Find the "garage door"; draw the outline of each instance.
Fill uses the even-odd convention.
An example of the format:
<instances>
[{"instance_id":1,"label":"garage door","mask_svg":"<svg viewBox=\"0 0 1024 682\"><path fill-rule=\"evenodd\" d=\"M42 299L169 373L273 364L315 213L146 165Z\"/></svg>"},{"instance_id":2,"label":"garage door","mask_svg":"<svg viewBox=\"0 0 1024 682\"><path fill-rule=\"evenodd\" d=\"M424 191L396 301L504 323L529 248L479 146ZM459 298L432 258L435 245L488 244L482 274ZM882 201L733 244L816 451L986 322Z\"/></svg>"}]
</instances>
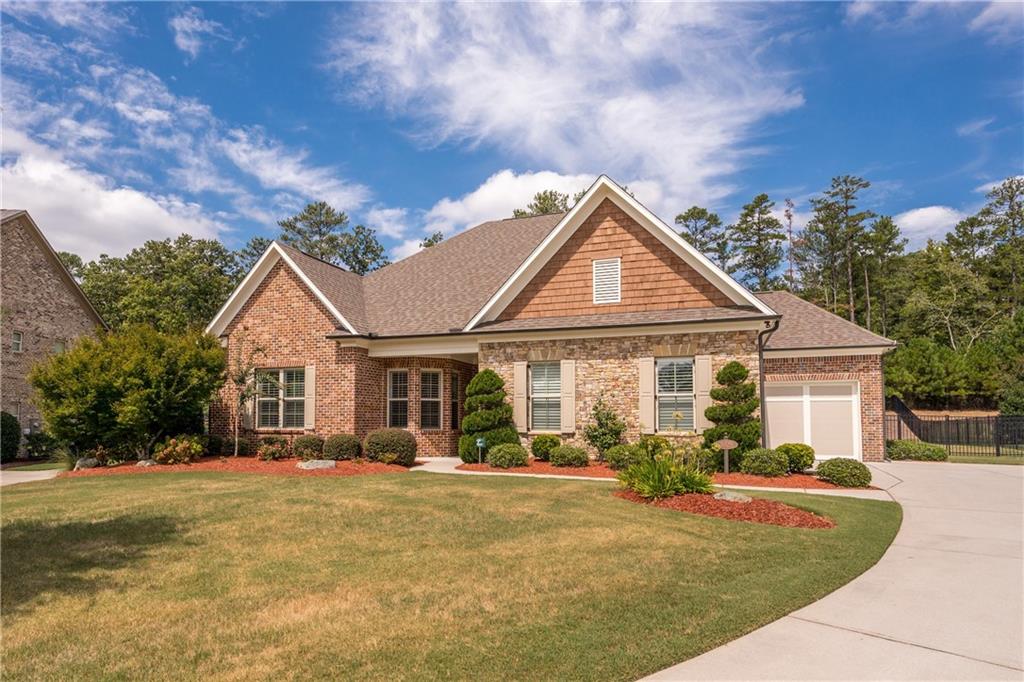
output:
<instances>
[{"instance_id":1,"label":"garage door","mask_svg":"<svg viewBox=\"0 0 1024 682\"><path fill-rule=\"evenodd\" d=\"M816 458L849 457L861 459L859 385L855 382L830 382L776 383L772 382L765 385L768 440L771 447L790 442L806 443L814 448Z\"/></svg>"}]
</instances>

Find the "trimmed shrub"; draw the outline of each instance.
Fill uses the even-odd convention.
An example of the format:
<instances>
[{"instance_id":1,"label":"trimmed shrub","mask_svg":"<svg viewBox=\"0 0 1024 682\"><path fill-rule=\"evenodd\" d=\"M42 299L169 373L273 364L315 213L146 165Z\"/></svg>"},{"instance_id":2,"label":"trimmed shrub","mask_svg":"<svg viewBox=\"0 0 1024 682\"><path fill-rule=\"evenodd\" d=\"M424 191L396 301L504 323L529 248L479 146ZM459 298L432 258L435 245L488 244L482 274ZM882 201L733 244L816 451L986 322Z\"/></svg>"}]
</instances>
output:
<instances>
[{"instance_id":1,"label":"trimmed shrub","mask_svg":"<svg viewBox=\"0 0 1024 682\"><path fill-rule=\"evenodd\" d=\"M14 460L18 453L21 437L20 426L16 417L8 412L4 411L0 415L0 462L8 462Z\"/></svg>"},{"instance_id":2,"label":"trimmed shrub","mask_svg":"<svg viewBox=\"0 0 1024 682\"><path fill-rule=\"evenodd\" d=\"M646 499L659 499L687 493L707 493L712 491L711 479L709 475L695 468L683 465L671 457L658 457L651 459L645 459L632 465L618 475L618 479L623 486Z\"/></svg>"},{"instance_id":3,"label":"trimmed shrub","mask_svg":"<svg viewBox=\"0 0 1024 682\"><path fill-rule=\"evenodd\" d=\"M871 472L863 463L852 459L842 458L834 458L821 462L818 466L816 471L818 478L842 487L867 487L871 481Z\"/></svg>"},{"instance_id":4,"label":"trimmed shrub","mask_svg":"<svg viewBox=\"0 0 1024 682\"><path fill-rule=\"evenodd\" d=\"M623 470L640 461L642 457L638 451L636 445L628 445L620 444L612 447L607 450L605 454L605 462L614 470Z\"/></svg>"},{"instance_id":5,"label":"trimmed shrub","mask_svg":"<svg viewBox=\"0 0 1024 682\"><path fill-rule=\"evenodd\" d=\"M502 468L522 467L527 465L527 452L525 448L518 444L512 443L503 443L492 448L488 451L487 458L487 463L493 467Z\"/></svg>"},{"instance_id":6,"label":"trimmed shrub","mask_svg":"<svg viewBox=\"0 0 1024 682\"><path fill-rule=\"evenodd\" d=\"M744 453L740 467L740 471L745 474L773 477L782 476L788 472L789 462L787 455L776 450L764 448L755 448Z\"/></svg>"},{"instance_id":7,"label":"trimmed shrub","mask_svg":"<svg viewBox=\"0 0 1024 682\"><path fill-rule=\"evenodd\" d=\"M415 438L410 432L403 429L391 428L385 428L369 433L364 441L363 449L367 457L372 460L390 464L392 463L407 467L412 466L415 462L417 447Z\"/></svg>"},{"instance_id":8,"label":"trimmed shrub","mask_svg":"<svg viewBox=\"0 0 1024 682\"><path fill-rule=\"evenodd\" d=\"M263 460L268 461L286 458L290 456L290 452L287 439L281 436L265 436L260 439L256 452L258 457Z\"/></svg>"},{"instance_id":9,"label":"trimmed shrub","mask_svg":"<svg viewBox=\"0 0 1024 682\"><path fill-rule=\"evenodd\" d=\"M721 368L716 375L716 381L721 386L710 389L710 396L717 403L705 409L705 417L715 423L715 427L706 430L704 434L704 446L711 447L716 441L726 438L736 441L738 445L731 453L742 455L745 452L758 446L760 439L760 420L752 416L759 406L755 383L746 381L749 375L747 368L737 361L731 361Z\"/></svg>"},{"instance_id":10,"label":"trimmed shrub","mask_svg":"<svg viewBox=\"0 0 1024 682\"><path fill-rule=\"evenodd\" d=\"M812 467L814 463L814 451L811 446L801 443L787 443L778 446L775 450L780 453L784 454L788 460L788 471L794 473L800 473Z\"/></svg>"},{"instance_id":11,"label":"trimmed shrub","mask_svg":"<svg viewBox=\"0 0 1024 682\"><path fill-rule=\"evenodd\" d=\"M513 407L504 403L494 408L482 410L466 414L461 425L464 433L478 433L492 430L511 423L513 414Z\"/></svg>"},{"instance_id":12,"label":"trimmed shrub","mask_svg":"<svg viewBox=\"0 0 1024 682\"><path fill-rule=\"evenodd\" d=\"M225 454L224 451L225 443L224 439L216 435L209 435L205 437L206 444L205 451L207 455L218 456Z\"/></svg>"},{"instance_id":13,"label":"trimmed shrub","mask_svg":"<svg viewBox=\"0 0 1024 682\"><path fill-rule=\"evenodd\" d=\"M190 435L182 435L169 438L155 447L153 458L158 464L177 464L188 463L198 460L205 450L202 437ZM111 458L107 456L105 461L109 463Z\"/></svg>"},{"instance_id":14,"label":"trimmed shrub","mask_svg":"<svg viewBox=\"0 0 1024 682\"><path fill-rule=\"evenodd\" d=\"M252 441L246 438L240 438L237 443L238 447L238 456L251 456L254 452ZM229 448L226 454L234 454L234 441L232 440Z\"/></svg>"},{"instance_id":15,"label":"trimmed shrub","mask_svg":"<svg viewBox=\"0 0 1024 682\"><path fill-rule=\"evenodd\" d=\"M25 446L28 457L36 459L48 458L53 454L58 445L57 441L44 431L39 431L25 436Z\"/></svg>"},{"instance_id":16,"label":"trimmed shrub","mask_svg":"<svg viewBox=\"0 0 1024 682\"><path fill-rule=\"evenodd\" d=\"M349 460L358 458L361 453L361 442L355 435L349 434L337 434L329 437L324 441L323 448L323 456L326 459L337 460Z\"/></svg>"},{"instance_id":17,"label":"trimmed shrub","mask_svg":"<svg viewBox=\"0 0 1024 682\"><path fill-rule=\"evenodd\" d=\"M301 459L306 460L320 459L323 455L324 439L319 436L312 434L308 434L296 437L292 443L292 449L295 456Z\"/></svg>"},{"instance_id":18,"label":"trimmed shrub","mask_svg":"<svg viewBox=\"0 0 1024 682\"><path fill-rule=\"evenodd\" d=\"M901 440L891 441L886 442L886 454L889 459L896 460L939 461L947 461L948 455L946 451L942 446L920 441Z\"/></svg>"},{"instance_id":19,"label":"trimmed shrub","mask_svg":"<svg viewBox=\"0 0 1024 682\"><path fill-rule=\"evenodd\" d=\"M531 444L531 452L536 459L543 461L548 461L551 450L561 445L561 438L553 434L542 434L535 436Z\"/></svg>"},{"instance_id":20,"label":"trimmed shrub","mask_svg":"<svg viewBox=\"0 0 1024 682\"><path fill-rule=\"evenodd\" d=\"M557 467L584 467L589 465L589 457L586 452L582 448L566 445L562 445L551 450L549 455L551 464Z\"/></svg>"},{"instance_id":21,"label":"trimmed shrub","mask_svg":"<svg viewBox=\"0 0 1024 682\"><path fill-rule=\"evenodd\" d=\"M485 459L488 449L504 443L519 444L519 435L513 423L513 407L507 404L503 379L491 369L486 369L476 374L466 387L466 412L462 421L462 435L459 439L458 450L460 458L467 463L477 462L481 454ZM484 444L482 451L477 449L477 438L483 438Z\"/></svg>"},{"instance_id":22,"label":"trimmed shrub","mask_svg":"<svg viewBox=\"0 0 1024 682\"><path fill-rule=\"evenodd\" d=\"M626 429L626 425L621 419L605 402L603 397L599 397L593 407L591 415L593 421L584 428L584 436L587 442L597 450L599 459L603 459L606 451L610 448L621 443L622 435Z\"/></svg>"}]
</instances>

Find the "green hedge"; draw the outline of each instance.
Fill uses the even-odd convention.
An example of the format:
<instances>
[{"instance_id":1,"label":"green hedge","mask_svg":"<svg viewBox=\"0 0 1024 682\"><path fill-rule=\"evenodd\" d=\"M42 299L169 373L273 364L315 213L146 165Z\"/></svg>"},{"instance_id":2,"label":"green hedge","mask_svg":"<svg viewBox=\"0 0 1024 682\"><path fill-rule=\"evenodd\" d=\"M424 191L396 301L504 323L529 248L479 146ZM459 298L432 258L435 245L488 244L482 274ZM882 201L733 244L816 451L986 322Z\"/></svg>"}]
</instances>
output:
<instances>
[{"instance_id":1,"label":"green hedge","mask_svg":"<svg viewBox=\"0 0 1024 682\"><path fill-rule=\"evenodd\" d=\"M584 467L589 465L589 457L586 452L582 448L566 445L562 445L551 450L550 455L550 461L553 466L560 467Z\"/></svg>"},{"instance_id":2,"label":"green hedge","mask_svg":"<svg viewBox=\"0 0 1024 682\"><path fill-rule=\"evenodd\" d=\"M471 463L477 462L478 452L476 444L476 439L482 437L486 444L482 451L486 462L486 454L488 449L504 443L519 443L519 435L514 426L507 426L484 432L464 435L459 438L459 455L464 462Z\"/></svg>"},{"instance_id":3,"label":"green hedge","mask_svg":"<svg viewBox=\"0 0 1024 682\"><path fill-rule=\"evenodd\" d=\"M608 449L605 453L605 461L612 470L623 470L644 459L636 445L617 445Z\"/></svg>"},{"instance_id":4,"label":"green hedge","mask_svg":"<svg viewBox=\"0 0 1024 682\"><path fill-rule=\"evenodd\" d=\"M324 441L319 435L307 434L295 438L292 444L292 449L295 456L305 460L321 459L323 453Z\"/></svg>"},{"instance_id":5,"label":"green hedge","mask_svg":"<svg viewBox=\"0 0 1024 682\"><path fill-rule=\"evenodd\" d=\"M814 463L814 451L812 447L808 445L800 443L787 443L778 446L775 450L780 453L784 454L788 460L788 470L793 473L799 473L811 468Z\"/></svg>"},{"instance_id":6,"label":"green hedge","mask_svg":"<svg viewBox=\"0 0 1024 682\"><path fill-rule=\"evenodd\" d=\"M942 446L921 441L900 440L886 442L886 454L889 459L894 460L939 461L947 461L949 455Z\"/></svg>"},{"instance_id":7,"label":"green hedge","mask_svg":"<svg viewBox=\"0 0 1024 682\"><path fill-rule=\"evenodd\" d=\"M403 429L390 428L374 431L367 435L363 445L363 450L369 459L385 463L392 463L408 467L415 463L417 445L414 435Z\"/></svg>"},{"instance_id":8,"label":"green hedge","mask_svg":"<svg viewBox=\"0 0 1024 682\"><path fill-rule=\"evenodd\" d=\"M487 462L491 467L503 468L522 467L527 465L528 459L526 449L519 444L515 443L504 443L489 449L487 456Z\"/></svg>"},{"instance_id":9,"label":"green hedge","mask_svg":"<svg viewBox=\"0 0 1024 682\"><path fill-rule=\"evenodd\" d=\"M834 458L821 462L818 466L816 472L819 478L842 487L865 487L869 485L871 480L870 470L861 462L845 458Z\"/></svg>"},{"instance_id":10,"label":"green hedge","mask_svg":"<svg viewBox=\"0 0 1024 682\"><path fill-rule=\"evenodd\" d=\"M349 460L358 458L361 453L361 442L357 436L350 434L337 434L328 437L324 442L323 451L323 456L326 459L337 460Z\"/></svg>"},{"instance_id":11,"label":"green hedge","mask_svg":"<svg viewBox=\"0 0 1024 682\"><path fill-rule=\"evenodd\" d=\"M773 477L784 476L789 470L789 460L787 455L779 451L765 448L755 448L744 453L740 466L740 471L745 474Z\"/></svg>"},{"instance_id":12,"label":"green hedge","mask_svg":"<svg viewBox=\"0 0 1024 682\"><path fill-rule=\"evenodd\" d=\"M561 438L553 434L542 434L535 436L531 444L531 452L536 459L543 461L548 461L551 450L561 445Z\"/></svg>"}]
</instances>

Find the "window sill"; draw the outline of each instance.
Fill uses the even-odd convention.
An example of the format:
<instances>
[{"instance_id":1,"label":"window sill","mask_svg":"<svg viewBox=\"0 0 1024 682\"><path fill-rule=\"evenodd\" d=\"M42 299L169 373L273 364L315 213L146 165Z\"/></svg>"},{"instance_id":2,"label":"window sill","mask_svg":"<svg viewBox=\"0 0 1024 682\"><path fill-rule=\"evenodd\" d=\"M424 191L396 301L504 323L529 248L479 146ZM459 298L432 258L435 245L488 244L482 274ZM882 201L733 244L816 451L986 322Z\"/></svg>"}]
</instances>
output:
<instances>
[{"instance_id":1,"label":"window sill","mask_svg":"<svg viewBox=\"0 0 1024 682\"><path fill-rule=\"evenodd\" d=\"M253 430L257 433L271 434L280 433L294 433L306 431L305 427L259 427Z\"/></svg>"}]
</instances>

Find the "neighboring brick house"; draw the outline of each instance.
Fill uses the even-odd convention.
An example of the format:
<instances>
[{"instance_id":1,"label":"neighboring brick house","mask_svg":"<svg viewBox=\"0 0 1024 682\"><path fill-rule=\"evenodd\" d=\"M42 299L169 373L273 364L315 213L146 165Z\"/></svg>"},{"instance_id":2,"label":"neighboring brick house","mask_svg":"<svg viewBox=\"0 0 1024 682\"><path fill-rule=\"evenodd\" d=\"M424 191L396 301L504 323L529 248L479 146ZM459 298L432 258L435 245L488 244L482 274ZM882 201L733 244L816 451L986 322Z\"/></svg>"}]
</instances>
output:
<instances>
[{"instance_id":1,"label":"neighboring brick house","mask_svg":"<svg viewBox=\"0 0 1024 682\"><path fill-rule=\"evenodd\" d=\"M767 442L809 441L822 457L844 456L875 460L883 458L881 356L895 344L784 292L750 293L613 182L602 175L568 213L486 222L413 256L361 277L274 242L207 328L228 348L229 362L257 346L263 350L261 366L278 377L245 409L241 420L258 434L353 433L359 436L386 425L407 428L417 437L420 455L454 455L466 385L477 369L492 368L505 379L516 422L525 442L538 432L554 432L582 446L582 431L598 398L603 397L626 422L630 439L643 433L698 434L710 425L703 416L716 370L731 360L740 360L762 388ZM211 408L211 430L229 435L236 401L230 385Z\"/></svg>"},{"instance_id":2,"label":"neighboring brick house","mask_svg":"<svg viewBox=\"0 0 1024 682\"><path fill-rule=\"evenodd\" d=\"M0 309L2 313L2 333L0 407L17 418L23 430L37 431L41 426L40 414L32 401L33 390L25 379L32 365L52 354L62 352L79 336L91 334L105 325L72 276L67 270L27 211L3 209L0 213Z\"/></svg>"}]
</instances>

